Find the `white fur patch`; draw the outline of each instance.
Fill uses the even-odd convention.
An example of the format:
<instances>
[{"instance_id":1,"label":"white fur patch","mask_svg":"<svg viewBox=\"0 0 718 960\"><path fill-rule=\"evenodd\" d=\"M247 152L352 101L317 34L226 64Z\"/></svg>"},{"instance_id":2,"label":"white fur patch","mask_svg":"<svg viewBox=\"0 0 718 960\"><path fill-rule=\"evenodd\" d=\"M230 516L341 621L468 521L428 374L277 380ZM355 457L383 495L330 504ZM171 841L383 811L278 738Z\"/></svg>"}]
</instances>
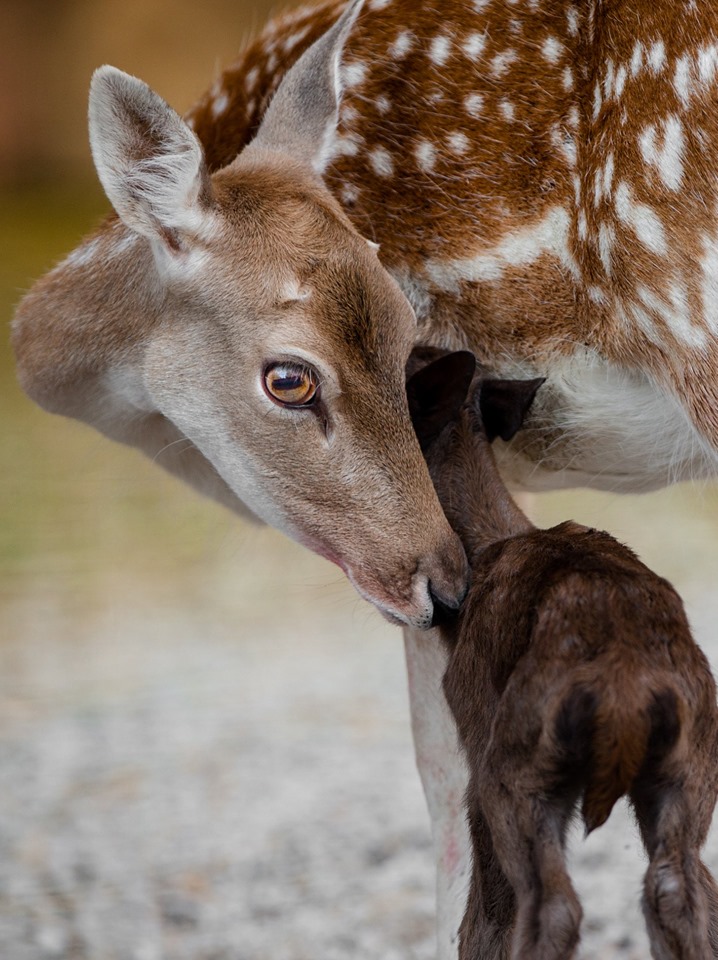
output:
<instances>
[{"instance_id":1,"label":"white fur patch","mask_svg":"<svg viewBox=\"0 0 718 960\"><path fill-rule=\"evenodd\" d=\"M375 173L379 176L386 178L391 177L394 172L394 163L391 155L384 147L377 147L372 150L368 154L371 165Z\"/></svg>"},{"instance_id":2,"label":"white fur patch","mask_svg":"<svg viewBox=\"0 0 718 960\"><path fill-rule=\"evenodd\" d=\"M461 47L466 56L473 60L477 60L485 48L486 42L486 36L484 33L474 32L468 36L462 44Z\"/></svg>"},{"instance_id":3,"label":"white fur patch","mask_svg":"<svg viewBox=\"0 0 718 960\"><path fill-rule=\"evenodd\" d=\"M630 186L626 181L621 181L616 188L615 207L619 221L632 229L644 246L653 252L664 257L668 251L667 242L662 222L653 208L641 203L634 201Z\"/></svg>"},{"instance_id":4,"label":"white fur patch","mask_svg":"<svg viewBox=\"0 0 718 960\"><path fill-rule=\"evenodd\" d=\"M419 168L424 172L430 172L434 169L436 158L436 149L433 143L427 140L420 140L415 147L415 154Z\"/></svg>"},{"instance_id":5,"label":"white fur patch","mask_svg":"<svg viewBox=\"0 0 718 960\"><path fill-rule=\"evenodd\" d=\"M451 51L451 40L446 34L439 34L433 38L430 46L429 53L430 58L435 65L442 66L448 61Z\"/></svg>"},{"instance_id":6,"label":"white fur patch","mask_svg":"<svg viewBox=\"0 0 718 960\"><path fill-rule=\"evenodd\" d=\"M674 191L678 191L681 186L684 174L683 159L685 146L683 124L676 114L669 116L658 124L649 124L640 134L639 141L641 152L646 164L656 169L665 186Z\"/></svg>"},{"instance_id":7,"label":"white fur patch","mask_svg":"<svg viewBox=\"0 0 718 960\"><path fill-rule=\"evenodd\" d=\"M504 475L528 489L537 490L585 485L600 489L628 492L647 491L677 481L714 475L718 466L718 455L699 434L678 399L639 371L626 369L607 361L591 350L579 349L571 358L561 357L530 372L518 366L501 371L505 376L547 375L549 381L538 393L526 428L508 448L500 444L496 448ZM521 448L534 430L549 430L545 443L539 442L522 453Z\"/></svg>"},{"instance_id":8,"label":"white fur patch","mask_svg":"<svg viewBox=\"0 0 718 960\"><path fill-rule=\"evenodd\" d=\"M551 208L541 219L526 227L508 232L498 244L470 257L450 261L428 260L426 266L427 274L436 285L442 289L456 292L462 281L483 282L500 280L507 270L517 267L530 265L545 255L553 255L574 272L576 268L569 253L567 241L569 225L569 215L564 207L556 206Z\"/></svg>"},{"instance_id":9,"label":"white fur patch","mask_svg":"<svg viewBox=\"0 0 718 960\"><path fill-rule=\"evenodd\" d=\"M394 42L389 48L389 53L393 58L398 60L402 59L409 53L413 46L415 41L414 35L409 30L402 30L397 36Z\"/></svg>"}]
</instances>

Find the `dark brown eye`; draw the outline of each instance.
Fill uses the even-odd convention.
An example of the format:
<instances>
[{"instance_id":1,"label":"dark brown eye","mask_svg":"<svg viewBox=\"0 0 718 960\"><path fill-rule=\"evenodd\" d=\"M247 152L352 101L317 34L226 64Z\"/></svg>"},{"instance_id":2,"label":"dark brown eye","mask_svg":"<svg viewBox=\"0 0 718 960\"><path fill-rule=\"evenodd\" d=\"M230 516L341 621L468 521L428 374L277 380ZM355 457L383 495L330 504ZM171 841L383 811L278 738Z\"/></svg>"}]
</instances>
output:
<instances>
[{"instance_id":1,"label":"dark brown eye","mask_svg":"<svg viewBox=\"0 0 718 960\"><path fill-rule=\"evenodd\" d=\"M319 387L317 376L310 368L298 364L288 363L277 363L265 369L264 378L264 383L266 391L271 398L283 405L292 407L309 406L317 399Z\"/></svg>"}]
</instances>

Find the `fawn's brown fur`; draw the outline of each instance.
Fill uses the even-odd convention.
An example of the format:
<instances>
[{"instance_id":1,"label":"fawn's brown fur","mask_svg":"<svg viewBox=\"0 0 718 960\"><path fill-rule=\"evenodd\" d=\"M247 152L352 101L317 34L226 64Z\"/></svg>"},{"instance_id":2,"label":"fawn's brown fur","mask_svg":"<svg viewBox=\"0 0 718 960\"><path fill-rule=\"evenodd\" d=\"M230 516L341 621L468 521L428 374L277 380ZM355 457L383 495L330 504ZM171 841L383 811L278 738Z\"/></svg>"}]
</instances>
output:
<instances>
[{"instance_id":1,"label":"fawn's brown fur","mask_svg":"<svg viewBox=\"0 0 718 960\"><path fill-rule=\"evenodd\" d=\"M477 376L469 403L452 423L441 430L444 384L454 381L454 404L471 369L462 353L432 362L408 382L415 424L443 507L465 545L472 569L471 587L458 620L444 622L439 632L450 653L443 686L465 750L470 773L467 803L474 855L471 891L461 933L460 958L557 960L575 956L582 910L565 868L565 832L580 796L587 832L604 823L619 796L629 795L650 861L645 880L643 906L655 959L696 960L718 956L718 891L700 856L718 792L718 715L715 684L705 657L692 638L680 598L670 584L648 569L631 551L608 534L568 521L548 530L536 529L517 507L496 470L490 439L515 432L541 381L515 384Z\"/></svg>"}]
</instances>

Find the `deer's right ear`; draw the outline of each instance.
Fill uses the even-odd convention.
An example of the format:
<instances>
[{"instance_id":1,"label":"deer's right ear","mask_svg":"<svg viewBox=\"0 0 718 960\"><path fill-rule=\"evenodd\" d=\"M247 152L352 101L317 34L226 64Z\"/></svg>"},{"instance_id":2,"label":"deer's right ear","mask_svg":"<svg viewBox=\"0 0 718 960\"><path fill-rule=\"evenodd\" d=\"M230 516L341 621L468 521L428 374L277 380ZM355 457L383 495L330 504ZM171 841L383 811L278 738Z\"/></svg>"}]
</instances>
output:
<instances>
[{"instance_id":1,"label":"deer's right ear","mask_svg":"<svg viewBox=\"0 0 718 960\"><path fill-rule=\"evenodd\" d=\"M363 5L364 0L351 0L335 24L307 49L284 77L268 107L256 136L245 151L252 152L258 148L281 152L310 166L320 176L329 162L333 137L337 127L342 90L340 61L346 39Z\"/></svg>"},{"instance_id":2,"label":"deer's right ear","mask_svg":"<svg viewBox=\"0 0 718 960\"><path fill-rule=\"evenodd\" d=\"M180 250L186 237L200 232L203 219L211 203L211 185L202 148L197 138L176 112L144 82L110 66L102 66L92 77L89 106L89 125L91 149L99 178L111 203L125 224L131 229L152 239L159 239L172 251Z\"/></svg>"},{"instance_id":3,"label":"deer's right ear","mask_svg":"<svg viewBox=\"0 0 718 960\"><path fill-rule=\"evenodd\" d=\"M498 436L505 441L511 440L521 427L539 388L545 381L545 377L529 380L487 379L481 382L479 396L479 406L483 424L487 437L491 442Z\"/></svg>"},{"instance_id":4,"label":"deer's right ear","mask_svg":"<svg viewBox=\"0 0 718 960\"><path fill-rule=\"evenodd\" d=\"M466 399L474 374L476 363L474 355L466 350L448 353L425 365L408 379L406 388L410 414L422 450L426 450L447 424L457 416Z\"/></svg>"}]
</instances>

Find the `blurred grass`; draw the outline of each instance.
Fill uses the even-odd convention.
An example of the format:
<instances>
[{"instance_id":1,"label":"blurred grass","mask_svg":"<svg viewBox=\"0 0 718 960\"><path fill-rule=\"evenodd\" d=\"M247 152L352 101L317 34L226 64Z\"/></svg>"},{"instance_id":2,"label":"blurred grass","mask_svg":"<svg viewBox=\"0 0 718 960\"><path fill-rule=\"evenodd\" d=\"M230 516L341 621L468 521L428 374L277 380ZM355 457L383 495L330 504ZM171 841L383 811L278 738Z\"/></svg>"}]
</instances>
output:
<instances>
[{"instance_id":1,"label":"blurred grass","mask_svg":"<svg viewBox=\"0 0 718 960\"><path fill-rule=\"evenodd\" d=\"M27 399L16 383L7 327L0 349L0 408L3 414L3 440L0 446L0 596L22 592L39 578L54 580L68 592L79 590L86 596L99 588L99 580L131 569L140 578L150 573L160 578L199 561L207 536L230 518L213 505L204 502L134 452L113 444L83 425L43 412ZM3 213L0 223L0 309L8 321L24 290L72 248L103 216L108 206L96 184L80 183L23 191L0 197Z\"/></svg>"}]
</instances>

